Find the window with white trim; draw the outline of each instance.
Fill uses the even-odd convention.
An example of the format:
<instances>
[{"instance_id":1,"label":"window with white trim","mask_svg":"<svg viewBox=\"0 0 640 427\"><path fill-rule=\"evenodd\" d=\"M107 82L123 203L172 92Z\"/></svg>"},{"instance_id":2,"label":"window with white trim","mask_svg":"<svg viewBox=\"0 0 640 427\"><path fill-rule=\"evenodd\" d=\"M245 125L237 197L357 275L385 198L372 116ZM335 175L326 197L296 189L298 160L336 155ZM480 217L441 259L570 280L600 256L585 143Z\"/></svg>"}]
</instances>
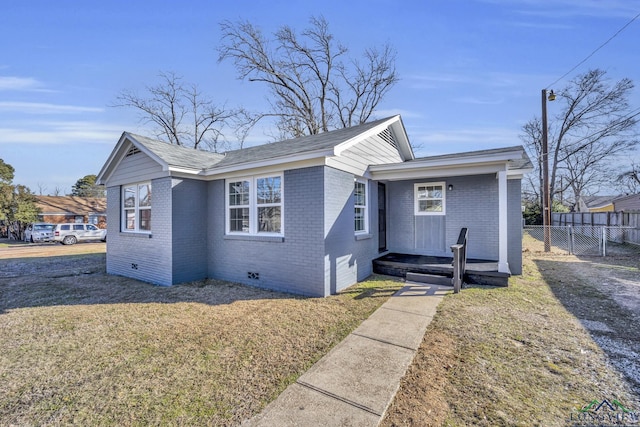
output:
<instances>
[{"instance_id":1,"label":"window with white trim","mask_svg":"<svg viewBox=\"0 0 640 427\"><path fill-rule=\"evenodd\" d=\"M365 181L356 179L354 185L354 210L355 232L358 233L368 233L368 216L367 205L368 201L367 188L367 182Z\"/></svg>"},{"instance_id":2,"label":"window with white trim","mask_svg":"<svg viewBox=\"0 0 640 427\"><path fill-rule=\"evenodd\" d=\"M151 233L151 183L147 182L134 184L124 185L122 188L122 225L121 230L125 232L136 232Z\"/></svg>"},{"instance_id":3,"label":"window with white trim","mask_svg":"<svg viewBox=\"0 0 640 427\"><path fill-rule=\"evenodd\" d=\"M226 194L227 208L226 231L230 234L247 234L251 235L260 234L281 235L283 231L282 207L283 199L283 183L282 174L262 177L246 177L226 180Z\"/></svg>"},{"instance_id":4,"label":"window with white trim","mask_svg":"<svg viewBox=\"0 0 640 427\"><path fill-rule=\"evenodd\" d=\"M445 201L445 182L435 182L433 183L420 183L414 184L414 193L415 215L445 215L445 210L446 206Z\"/></svg>"}]
</instances>

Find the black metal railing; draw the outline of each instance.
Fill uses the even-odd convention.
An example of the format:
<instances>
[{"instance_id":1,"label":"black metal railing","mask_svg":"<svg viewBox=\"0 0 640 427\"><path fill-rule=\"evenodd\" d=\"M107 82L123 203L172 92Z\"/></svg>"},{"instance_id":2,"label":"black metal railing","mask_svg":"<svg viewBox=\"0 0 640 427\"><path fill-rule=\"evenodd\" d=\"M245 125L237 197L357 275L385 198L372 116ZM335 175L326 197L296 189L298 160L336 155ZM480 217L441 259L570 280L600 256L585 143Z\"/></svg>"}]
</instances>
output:
<instances>
[{"instance_id":1,"label":"black metal railing","mask_svg":"<svg viewBox=\"0 0 640 427\"><path fill-rule=\"evenodd\" d=\"M452 245L451 249L453 253L453 275L452 282L454 290L454 293L459 293L463 284L467 258L466 256L467 248L468 230L466 227L461 229L458 239L456 244Z\"/></svg>"}]
</instances>

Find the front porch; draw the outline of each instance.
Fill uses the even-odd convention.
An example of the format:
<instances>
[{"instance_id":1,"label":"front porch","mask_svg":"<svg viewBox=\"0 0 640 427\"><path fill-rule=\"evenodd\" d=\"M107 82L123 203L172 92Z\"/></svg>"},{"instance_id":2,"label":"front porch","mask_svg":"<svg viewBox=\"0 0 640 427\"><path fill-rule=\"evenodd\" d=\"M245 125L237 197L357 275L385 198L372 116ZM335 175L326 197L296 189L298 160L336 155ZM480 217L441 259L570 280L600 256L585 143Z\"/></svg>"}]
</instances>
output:
<instances>
[{"instance_id":1,"label":"front porch","mask_svg":"<svg viewBox=\"0 0 640 427\"><path fill-rule=\"evenodd\" d=\"M406 278L410 280L431 282L435 281L439 284L447 284L452 286L450 279L453 275L452 257L427 256L423 255L390 253L373 260L373 269L374 273ZM498 261L475 259L467 259L463 283L493 286L508 286L508 281L511 272L498 272Z\"/></svg>"}]
</instances>

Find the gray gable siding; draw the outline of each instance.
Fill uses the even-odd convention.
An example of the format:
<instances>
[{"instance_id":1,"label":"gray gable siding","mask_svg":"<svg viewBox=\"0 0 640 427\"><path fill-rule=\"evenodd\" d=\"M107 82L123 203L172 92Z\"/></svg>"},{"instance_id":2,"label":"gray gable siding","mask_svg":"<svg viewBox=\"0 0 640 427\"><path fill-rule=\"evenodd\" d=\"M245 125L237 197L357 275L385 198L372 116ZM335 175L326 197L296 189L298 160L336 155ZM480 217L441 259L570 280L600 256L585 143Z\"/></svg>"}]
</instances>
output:
<instances>
[{"instance_id":1,"label":"gray gable siding","mask_svg":"<svg viewBox=\"0 0 640 427\"><path fill-rule=\"evenodd\" d=\"M159 285L171 285L177 283L173 280L172 269L172 234L171 230L172 220L172 183L169 177L152 180L152 232L151 239L148 234L136 233L126 233L120 231L121 205L121 193L120 186L109 187L107 193L107 213L109 220L107 226L108 233L107 248L107 273L125 276Z\"/></svg>"},{"instance_id":2,"label":"gray gable siding","mask_svg":"<svg viewBox=\"0 0 640 427\"><path fill-rule=\"evenodd\" d=\"M203 181L173 178L172 183L172 219L173 239L172 258L173 270L172 279L173 283L179 283L207 278L208 273L207 264L207 231L209 222L207 214L207 183Z\"/></svg>"},{"instance_id":3,"label":"gray gable siding","mask_svg":"<svg viewBox=\"0 0 640 427\"><path fill-rule=\"evenodd\" d=\"M109 179L108 186L129 184L137 182L146 181L166 175L159 164L144 153L140 152L133 155L124 157Z\"/></svg>"},{"instance_id":4,"label":"gray gable siding","mask_svg":"<svg viewBox=\"0 0 640 427\"><path fill-rule=\"evenodd\" d=\"M208 262L210 277L276 290L312 296L324 296L328 294L324 281L324 247L323 243L324 219L322 202L324 195L324 167L318 166L284 171L284 240L246 236L225 236L225 195L224 180L211 181L208 188L209 247ZM259 274L259 280L247 277L250 272Z\"/></svg>"}]
</instances>

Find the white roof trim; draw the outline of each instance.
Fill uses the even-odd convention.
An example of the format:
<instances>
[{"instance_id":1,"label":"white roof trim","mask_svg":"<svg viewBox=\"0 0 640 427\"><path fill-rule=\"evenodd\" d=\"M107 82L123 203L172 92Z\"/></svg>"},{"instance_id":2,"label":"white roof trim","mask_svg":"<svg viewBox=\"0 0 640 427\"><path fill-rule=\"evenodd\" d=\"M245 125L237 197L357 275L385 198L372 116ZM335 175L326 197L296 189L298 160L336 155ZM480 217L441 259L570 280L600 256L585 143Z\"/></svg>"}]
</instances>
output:
<instances>
[{"instance_id":1,"label":"white roof trim","mask_svg":"<svg viewBox=\"0 0 640 427\"><path fill-rule=\"evenodd\" d=\"M434 158L417 159L409 162L377 165L370 165L369 171L372 178L382 180L398 180L420 178L431 178L453 176L463 176L494 173L507 170L508 175L516 176L529 170L529 168L508 170L508 162L512 160L518 160L522 158L522 149L516 149L498 153L479 153L475 155L463 155L466 153L460 153L462 157L458 157Z\"/></svg>"},{"instance_id":2,"label":"white roof trim","mask_svg":"<svg viewBox=\"0 0 640 427\"><path fill-rule=\"evenodd\" d=\"M491 153L460 157L448 157L444 159L440 158L433 158L417 159L410 162L375 165L370 166L372 171L401 170L408 170L427 167L429 168L446 167L464 165L482 164L491 163L504 163L513 160L518 160L522 158L522 149L501 153ZM462 155L466 153L459 153Z\"/></svg>"}]
</instances>

